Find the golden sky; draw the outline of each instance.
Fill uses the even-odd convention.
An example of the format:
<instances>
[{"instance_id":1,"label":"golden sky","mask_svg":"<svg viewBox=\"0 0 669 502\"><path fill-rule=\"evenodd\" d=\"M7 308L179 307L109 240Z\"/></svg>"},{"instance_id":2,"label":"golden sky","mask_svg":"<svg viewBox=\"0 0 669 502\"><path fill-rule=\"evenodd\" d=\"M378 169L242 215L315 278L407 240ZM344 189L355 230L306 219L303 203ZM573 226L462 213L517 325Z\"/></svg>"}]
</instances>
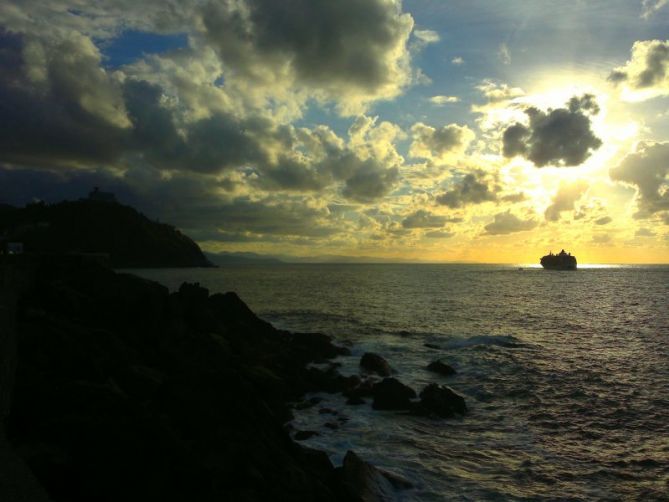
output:
<instances>
[{"instance_id":1,"label":"golden sky","mask_svg":"<svg viewBox=\"0 0 669 502\"><path fill-rule=\"evenodd\" d=\"M399 260L536 263L541 255L564 248L576 254L580 263L669 263L669 5L663 0L593 0L584 2L451 0L363 0L274 2L269 0L184 0L168 10L163 2L53 2L11 3L0 7L0 124L0 201L20 205L36 200L51 202L85 195L93 185L116 193L118 199L183 230L208 251L241 251L287 257L360 256Z\"/></svg>"}]
</instances>

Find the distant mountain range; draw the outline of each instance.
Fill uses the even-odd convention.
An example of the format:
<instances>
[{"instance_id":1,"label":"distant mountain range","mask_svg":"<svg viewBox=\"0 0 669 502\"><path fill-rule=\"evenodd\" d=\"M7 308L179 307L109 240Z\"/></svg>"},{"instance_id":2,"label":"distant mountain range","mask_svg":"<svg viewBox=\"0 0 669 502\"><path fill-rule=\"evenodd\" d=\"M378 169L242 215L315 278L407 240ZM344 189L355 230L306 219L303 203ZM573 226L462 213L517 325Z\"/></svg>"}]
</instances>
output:
<instances>
[{"instance_id":1,"label":"distant mountain range","mask_svg":"<svg viewBox=\"0 0 669 502\"><path fill-rule=\"evenodd\" d=\"M388 259L376 257L362 256L326 255L309 256L305 257L299 256L280 254L282 255L268 255L249 252L229 252L225 251L216 253L210 252L205 253L208 259L213 263L220 266L248 264L279 264L283 263L288 264L312 263L316 264L337 263L416 263L416 260L408 260Z\"/></svg>"},{"instance_id":2,"label":"distant mountain range","mask_svg":"<svg viewBox=\"0 0 669 502\"><path fill-rule=\"evenodd\" d=\"M206 267L212 265L195 242L171 225L156 222L151 220L131 207L112 202L106 202L88 199L82 199L77 201L66 201L54 204L35 203L20 209L0 203L0 240L21 242L26 253L104 253L109 255L110 266L120 268Z\"/></svg>"}]
</instances>

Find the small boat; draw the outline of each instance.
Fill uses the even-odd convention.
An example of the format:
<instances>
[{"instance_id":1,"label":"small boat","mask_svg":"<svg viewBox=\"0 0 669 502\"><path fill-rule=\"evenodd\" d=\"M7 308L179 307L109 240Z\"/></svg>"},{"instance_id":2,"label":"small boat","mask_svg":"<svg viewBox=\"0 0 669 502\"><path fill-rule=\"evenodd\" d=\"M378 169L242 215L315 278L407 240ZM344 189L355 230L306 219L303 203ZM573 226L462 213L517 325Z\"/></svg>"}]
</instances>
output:
<instances>
[{"instance_id":1,"label":"small boat","mask_svg":"<svg viewBox=\"0 0 669 502\"><path fill-rule=\"evenodd\" d=\"M577 266L577 262L576 257L564 251L564 248L560 253L554 254L551 252L541 258L540 263L544 269L553 270L576 270Z\"/></svg>"}]
</instances>

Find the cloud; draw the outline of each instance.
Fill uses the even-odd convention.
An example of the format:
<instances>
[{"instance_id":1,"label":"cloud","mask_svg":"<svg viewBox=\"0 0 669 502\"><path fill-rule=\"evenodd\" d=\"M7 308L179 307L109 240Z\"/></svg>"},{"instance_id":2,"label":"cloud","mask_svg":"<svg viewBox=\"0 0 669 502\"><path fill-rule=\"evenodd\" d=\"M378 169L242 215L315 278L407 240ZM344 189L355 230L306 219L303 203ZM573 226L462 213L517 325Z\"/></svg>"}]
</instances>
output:
<instances>
[{"instance_id":1,"label":"cloud","mask_svg":"<svg viewBox=\"0 0 669 502\"><path fill-rule=\"evenodd\" d=\"M88 38L75 34L68 34L65 38L48 44L0 29L0 111L0 159L18 164L75 165L90 162L113 162L123 148L130 125L121 95L120 87L114 76L100 68L101 55Z\"/></svg>"},{"instance_id":2,"label":"cloud","mask_svg":"<svg viewBox=\"0 0 669 502\"><path fill-rule=\"evenodd\" d=\"M575 209L576 202L584 195L588 188L587 182L579 181L571 183L561 183L551 203L544 212L547 221L559 221L562 212L571 211Z\"/></svg>"},{"instance_id":3,"label":"cloud","mask_svg":"<svg viewBox=\"0 0 669 502\"><path fill-rule=\"evenodd\" d=\"M497 195L500 189L492 178L482 171L478 170L455 179L449 190L436 197L436 203L452 208L459 208L468 205L497 200Z\"/></svg>"},{"instance_id":4,"label":"cloud","mask_svg":"<svg viewBox=\"0 0 669 502\"><path fill-rule=\"evenodd\" d=\"M497 55L499 60L505 65L509 65L511 62L511 53L507 44L503 43L499 45L499 46Z\"/></svg>"},{"instance_id":5,"label":"cloud","mask_svg":"<svg viewBox=\"0 0 669 502\"><path fill-rule=\"evenodd\" d=\"M493 221L485 226L485 235L502 235L524 231L530 230L536 227L538 223L533 219L523 220L518 217L509 211L496 214Z\"/></svg>"},{"instance_id":6,"label":"cloud","mask_svg":"<svg viewBox=\"0 0 669 502\"><path fill-rule=\"evenodd\" d=\"M646 218L663 211L669 211L669 142L641 142L635 152L628 155L615 167L610 170L610 176L613 180L618 181L634 186L637 190L636 198L638 210L636 217L641 218Z\"/></svg>"},{"instance_id":7,"label":"cloud","mask_svg":"<svg viewBox=\"0 0 669 502\"><path fill-rule=\"evenodd\" d=\"M455 65L461 65L465 62L463 58L458 56L459 57L454 57L451 61L452 64Z\"/></svg>"},{"instance_id":8,"label":"cloud","mask_svg":"<svg viewBox=\"0 0 669 502\"><path fill-rule=\"evenodd\" d=\"M607 216L606 216L596 219L594 223L597 225L606 225L612 222L613 221L611 217Z\"/></svg>"},{"instance_id":9,"label":"cloud","mask_svg":"<svg viewBox=\"0 0 669 502\"><path fill-rule=\"evenodd\" d=\"M413 35L424 44L430 44L435 43L440 41L440 36L436 31L430 30L424 30L416 29L413 31Z\"/></svg>"},{"instance_id":10,"label":"cloud","mask_svg":"<svg viewBox=\"0 0 669 502\"><path fill-rule=\"evenodd\" d=\"M639 228L635 233L635 237L654 237L656 234L652 231L646 228Z\"/></svg>"},{"instance_id":11,"label":"cloud","mask_svg":"<svg viewBox=\"0 0 669 502\"><path fill-rule=\"evenodd\" d=\"M419 122L412 126L411 131L413 140L410 146L409 154L415 158L423 158L435 161L444 161L455 156L462 154L473 140L475 136L473 131L466 126L460 126L456 124L445 125L440 128L435 128Z\"/></svg>"},{"instance_id":12,"label":"cloud","mask_svg":"<svg viewBox=\"0 0 669 502\"><path fill-rule=\"evenodd\" d=\"M489 80L485 80L480 84L476 86L476 89L480 91L487 100L492 103L514 99L526 95L523 89L516 87L511 87L507 84L503 83L498 83Z\"/></svg>"},{"instance_id":13,"label":"cloud","mask_svg":"<svg viewBox=\"0 0 669 502\"><path fill-rule=\"evenodd\" d=\"M402 222L402 226L405 228L440 228L444 226L447 220L445 216L436 215L426 210L419 209L405 218Z\"/></svg>"},{"instance_id":14,"label":"cloud","mask_svg":"<svg viewBox=\"0 0 669 502\"><path fill-rule=\"evenodd\" d=\"M410 82L408 39L413 27L413 18L408 14L402 13L400 1L391 0L343 0L339 2L303 0L280 2L273 0L241 0L234 2L210 2L203 8L201 19L207 42L215 47L222 61L237 75L257 85L293 87L305 87L339 102L343 111L349 113L372 100L395 97ZM430 31L422 30L417 36L429 37Z\"/></svg>"},{"instance_id":15,"label":"cloud","mask_svg":"<svg viewBox=\"0 0 669 502\"><path fill-rule=\"evenodd\" d=\"M580 97L573 97L564 108L550 109L546 112L530 106L525 111L529 119L529 124L516 123L506 128L503 134L503 153L505 157L523 156L539 167L548 165L563 166L576 166L582 164L590 156L591 152L598 149L602 144L601 140L595 136L591 128L590 115L598 113L599 109L593 96L587 94Z\"/></svg>"},{"instance_id":16,"label":"cloud","mask_svg":"<svg viewBox=\"0 0 669 502\"><path fill-rule=\"evenodd\" d=\"M645 19L651 18L650 17L669 3L669 0L642 0L642 10L641 17Z\"/></svg>"},{"instance_id":17,"label":"cloud","mask_svg":"<svg viewBox=\"0 0 669 502\"><path fill-rule=\"evenodd\" d=\"M634 91L640 91L635 94L641 98L646 98L669 94L669 41L652 40L637 41L632 45L631 59L624 65L613 70L609 75L609 81L615 84L623 84Z\"/></svg>"},{"instance_id":18,"label":"cloud","mask_svg":"<svg viewBox=\"0 0 669 502\"><path fill-rule=\"evenodd\" d=\"M434 104L440 106L459 102L461 100L456 96L435 95L430 98L429 97L429 101Z\"/></svg>"},{"instance_id":19,"label":"cloud","mask_svg":"<svg viewBox=\"0 0 669 502\"><path fill-rule=\"evenodd\" d=\"M436 231L430 231L425 233L424 235L426 238L435 239L444 239L452 237L454 234L451 232L435 230Z\"/></svg>"}]
</instances>

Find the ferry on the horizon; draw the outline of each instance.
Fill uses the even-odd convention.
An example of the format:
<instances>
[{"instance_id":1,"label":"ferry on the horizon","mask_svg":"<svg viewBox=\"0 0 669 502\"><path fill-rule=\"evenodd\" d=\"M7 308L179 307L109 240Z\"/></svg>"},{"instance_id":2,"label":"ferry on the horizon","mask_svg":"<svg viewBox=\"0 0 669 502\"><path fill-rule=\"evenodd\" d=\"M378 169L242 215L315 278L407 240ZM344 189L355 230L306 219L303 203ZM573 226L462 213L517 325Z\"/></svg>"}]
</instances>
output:
<instances>
[{"instance_id":1,"label":"ferry on the horizon","mask_svg":"<svg viewBox=\"0 0 669 502\"><path fill-rule=\"evenodd\" d=\"M560 253L554 254L551 252L541 258L540 263L544 269L555 270L576 270L577 266L577 262L576 257L571 255L571 253L566 253L563 248Z\"/></svg>"}]
</instances>

